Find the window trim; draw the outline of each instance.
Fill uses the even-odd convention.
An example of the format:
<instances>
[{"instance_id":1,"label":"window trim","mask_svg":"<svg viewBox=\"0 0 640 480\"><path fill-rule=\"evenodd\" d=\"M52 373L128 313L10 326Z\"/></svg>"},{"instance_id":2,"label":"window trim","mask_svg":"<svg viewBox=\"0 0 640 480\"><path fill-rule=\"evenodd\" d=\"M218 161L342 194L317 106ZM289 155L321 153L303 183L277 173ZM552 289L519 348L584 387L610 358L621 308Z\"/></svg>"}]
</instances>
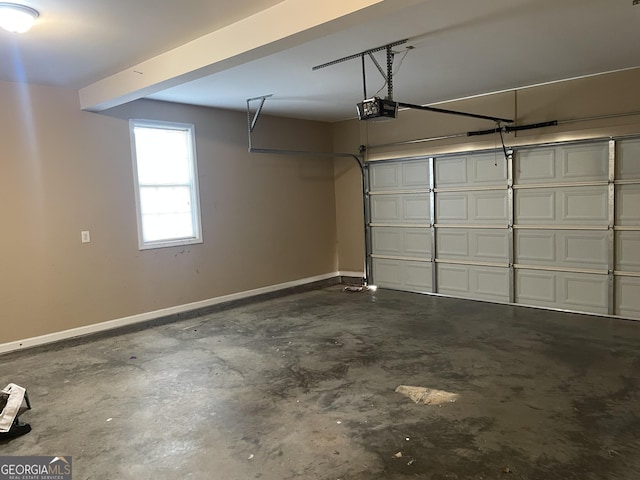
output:
<instances>
[{"instance_id":1,"label":"window trim","mask_svg":"<svg viewBox=\"0 0 640 480\"><path fill-rule=\"evenodd\" d=\"M139 250L144 250L198 244L203 243L198 169L197 160L194 124L131 118L129 122L129 126L132 157L137 225ZM138 176L138 168L135 132L135 127L161 128L159 129L188 131L188 137L190 160L189 164L191 180L192 219L196 236L165 240L149 241L145 242L143 234L140 193L141 187Z\"/></svg>"}]
</instances>

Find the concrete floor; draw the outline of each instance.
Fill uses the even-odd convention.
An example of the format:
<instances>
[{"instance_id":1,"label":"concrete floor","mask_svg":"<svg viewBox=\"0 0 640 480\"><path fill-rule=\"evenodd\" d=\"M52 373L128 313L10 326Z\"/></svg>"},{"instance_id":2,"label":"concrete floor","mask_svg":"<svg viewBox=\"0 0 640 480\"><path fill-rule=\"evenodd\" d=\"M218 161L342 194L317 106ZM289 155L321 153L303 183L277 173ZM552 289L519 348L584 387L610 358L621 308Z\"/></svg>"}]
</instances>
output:
<instances>
[{"instance_id":1,"label":"concrete floor","mask_svg":"<svg viewBox=\"0 0 640 480\"><path fill-rule=\"evenodd\" d=\"M638 323L380 290L376 293L346 293L336 286L240 307L197 318L66 346L49 347L0 357L0 383L14 382L28 387L34 409L21 417L33 425L32 433L0 445L0 455L72 455L75 480L172 479L279 480L296 479L351 480L420 478L433 480L464 479L548 480L637 479L640 474L640 327ZM393 390L400 384L433 388L459 394L458 401L438 406L417 404Z\"/></svg>"}]
</instances>

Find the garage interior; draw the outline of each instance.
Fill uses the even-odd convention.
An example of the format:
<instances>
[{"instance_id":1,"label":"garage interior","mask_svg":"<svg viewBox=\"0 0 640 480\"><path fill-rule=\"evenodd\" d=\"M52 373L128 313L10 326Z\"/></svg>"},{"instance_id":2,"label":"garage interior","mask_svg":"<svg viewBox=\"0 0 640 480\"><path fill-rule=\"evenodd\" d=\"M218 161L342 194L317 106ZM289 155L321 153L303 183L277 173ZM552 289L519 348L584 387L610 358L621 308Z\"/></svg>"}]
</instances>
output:
<instances>
[{"instance_id":1,"label":"garage interior","mask_svg":"<svg viewBox=\"0 0 640 480\"><path fill-rule=\"evenodd\" d=\"M72 457L75 478L126 479L162 478L473 479L635 479L640 465L638 425L640 334L640 45L637 41L640 7L633 1L479 0L471 6L461 1L366 0L310 4L301 0L140 4L34 0L26 3L40 14L32 30L22 35L0 31L0 122L3 150L0 212L5 226L2 238L0 387L13 382L28 389L32 409L20 417L33 427L27 435L0 441L2 456L59 455ZM141 237L132 119L193 126L201 227L199 241L153 249ZM355 105L373 96L426 108L399 108L394 119L358 120ZM259 113L249 99L264 99Z\"/></svg>"}]
</instances>

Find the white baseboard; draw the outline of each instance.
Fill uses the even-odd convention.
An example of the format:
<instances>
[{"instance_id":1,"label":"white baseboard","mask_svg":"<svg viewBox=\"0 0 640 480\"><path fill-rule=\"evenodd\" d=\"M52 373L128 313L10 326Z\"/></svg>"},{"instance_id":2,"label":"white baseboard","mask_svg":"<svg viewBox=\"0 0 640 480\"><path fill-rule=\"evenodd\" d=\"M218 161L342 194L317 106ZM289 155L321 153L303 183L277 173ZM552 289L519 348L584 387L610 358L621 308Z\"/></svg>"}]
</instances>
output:
<instances>
[{"instance_id":1,"label":"white baseboard","mask_svg":"<svg viewBox=\"0 0 640 480\"><path fill-rule=\"evenodd\" d=\"M339 271L316 276L236 293L200 301L139 314L49 334L0 344L0 354L1 354L81 336L156 319L176 314L252 297L333 278L346 274Z\"/></svg>"}]
</instances>

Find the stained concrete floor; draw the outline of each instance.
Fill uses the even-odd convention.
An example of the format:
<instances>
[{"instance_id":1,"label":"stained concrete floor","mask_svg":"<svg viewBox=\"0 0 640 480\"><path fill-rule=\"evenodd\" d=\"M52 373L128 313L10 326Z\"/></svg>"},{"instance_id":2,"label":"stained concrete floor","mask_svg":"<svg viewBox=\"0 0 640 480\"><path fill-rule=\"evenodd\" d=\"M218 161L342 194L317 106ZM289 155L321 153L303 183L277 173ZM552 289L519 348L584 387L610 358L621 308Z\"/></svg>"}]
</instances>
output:
<instances>
[{"instance_id":1,"label":"stained concrete floor","mask_svg":"<svg viewBox=\"0 0 640 480\"><path fill-rule=\"evenodd\" d=\"M22 416L34 426L30 434L0 445L0 455L72 455L75 479L255 479L268 480L469 479L546 480L637 479L640 475L640 323L380 290L375 293L346 293L336 286L253 304L135 332L8 355L0 357L0 383L14 382L28 387L34 409ZM400 384L435 388L460 395L456 402L439 405L418 405L393 390Z\"/></svg>"}]
</instances>

